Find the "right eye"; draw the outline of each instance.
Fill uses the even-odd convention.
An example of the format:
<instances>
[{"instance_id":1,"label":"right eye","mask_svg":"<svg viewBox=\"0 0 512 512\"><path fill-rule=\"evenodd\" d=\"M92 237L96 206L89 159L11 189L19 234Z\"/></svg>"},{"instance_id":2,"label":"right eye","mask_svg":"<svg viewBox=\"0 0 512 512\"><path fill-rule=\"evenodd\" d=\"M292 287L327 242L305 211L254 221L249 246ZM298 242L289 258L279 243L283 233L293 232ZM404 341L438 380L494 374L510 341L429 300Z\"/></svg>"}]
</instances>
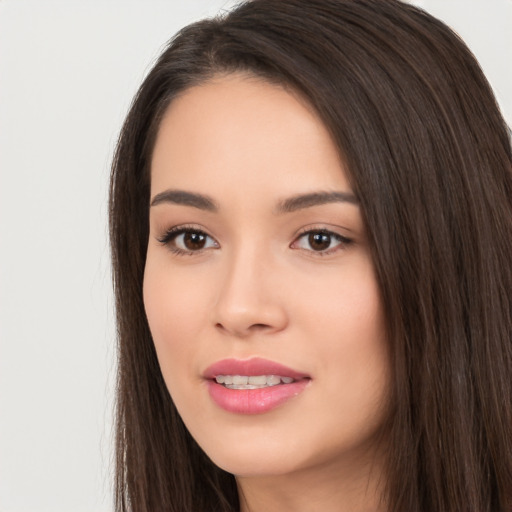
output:
<instances>
[{"instance_id":1,"label":"right eye","mask_svg":"<svg viewBox=\"0 0 512 512\"><path fill-rule=\"evenodd\" d=\"M177 227L167 231L163 237L158 239L162 244L168 246L170 250L178 254L185 254L189 255L213 248L217 248L220 246L213 238L203 231L195 228Z\"/></svg>"}]
</instances>

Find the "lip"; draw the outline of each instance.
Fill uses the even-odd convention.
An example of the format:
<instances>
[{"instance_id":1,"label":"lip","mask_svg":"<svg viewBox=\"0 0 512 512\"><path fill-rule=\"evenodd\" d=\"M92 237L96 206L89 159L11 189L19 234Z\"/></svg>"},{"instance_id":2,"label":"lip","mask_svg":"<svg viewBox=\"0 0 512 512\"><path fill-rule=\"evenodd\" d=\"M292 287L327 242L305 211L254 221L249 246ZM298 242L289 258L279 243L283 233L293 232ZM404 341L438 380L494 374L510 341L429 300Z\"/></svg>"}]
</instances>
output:
<instances>
[{"instance_id":1,"label":"lip","mask_svg":"<svg viewBox=\"0 0 512 512\"><path fill-rule=\"evenodd\" d=\"M208 391L211 398L218 406L229 412L239 414L261 414L272 410L302 393L311 380L308 375L273 361L260 358L252 358L247 360L227 359L216 362L204 371L203 378L207 380ZM293 378L295 382L251 390L246 389L242 390L228 389L214 380L217 375L245 375L249 376L266 375L276 375Z\"/></svg>"},{"instance_id":2,"label":"lip","mask_svg":"<svg viewBox=\"0 0 512 512\"><path fill-rule=\"evenodd\" d=\"M214 379L218 375L245 375L249 376L266 375L277 375L285 377L290 377L296 380L304 379L309 377L306 373L300 372L273 361L255 357L248 359L227 359L221 360L208 367L203 373L203 377L207 379Z\"/></svg>"}]
</instances>

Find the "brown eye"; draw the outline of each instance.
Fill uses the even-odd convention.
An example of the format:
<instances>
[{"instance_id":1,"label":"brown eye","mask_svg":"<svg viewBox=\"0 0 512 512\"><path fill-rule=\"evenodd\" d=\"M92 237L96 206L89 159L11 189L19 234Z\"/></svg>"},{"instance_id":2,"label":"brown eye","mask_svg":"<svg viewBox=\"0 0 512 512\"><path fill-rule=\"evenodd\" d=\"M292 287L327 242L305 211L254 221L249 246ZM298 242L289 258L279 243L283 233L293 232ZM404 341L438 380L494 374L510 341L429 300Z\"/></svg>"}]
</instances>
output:
<instances>
[{"instance_id":1,"label":"brown eye","mask_svg":"<svg viewBox=\"0 0 512 512\"><path fill-rule=\"evenodd\" d=\"M326 230L312 230L305 232L292 243L291 248L304 250L322 255L329 254L345 248L352 243L352 240L337 233Z\"/></svg>"},{"instance_id":2,"label":"brown eye","mask_svg":"<svg viewBox=\"0 0 512 512\"><path fill-rule=\"evenodd\" d=\"M178 254L190 254L213 248L218 248L219 244L210 236L204 232L197 229L176 227L169 230L163 237L158 239L160 243L168 247L174 252Z\"/></svg>"},{"instance_id":3,"label":"brown eye","mask_svg":"<svg viewBox=\"0 0 512 512\"><path fill-rule=\"evenodd\" d=\"M331 235L324 233L313 233L308 234L308 242L310 247L315 251L323 251L329 248L331 244Z\"/></svg>"},{"instance_id":4,"label":"brown eye","mask_svg":"<svg viewBox=\"0 0 512 512\"><path fill-rule=\"evenodd\" d=\"M186 232L183 236L183 244L185 248L191 251L196 251L204 248L205 244L206 246L207 237L204 233L196 232Z\"/></svg>"}]
</instances>

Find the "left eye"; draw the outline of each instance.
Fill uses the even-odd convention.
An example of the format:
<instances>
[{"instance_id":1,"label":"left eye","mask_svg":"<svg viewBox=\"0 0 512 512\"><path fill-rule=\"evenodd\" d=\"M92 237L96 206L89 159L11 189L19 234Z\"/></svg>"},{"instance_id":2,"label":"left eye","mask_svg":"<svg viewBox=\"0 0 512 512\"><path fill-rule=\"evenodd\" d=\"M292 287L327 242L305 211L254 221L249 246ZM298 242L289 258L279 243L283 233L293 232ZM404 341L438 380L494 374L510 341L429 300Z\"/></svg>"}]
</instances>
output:
<instances>
[{"instance_id":1,"label":"left eye","mask_svg":"<svg viewBox=\"0 0 512 512\"><path fill-rule=\"evenodd\" d=\"M189 228L179 228L177 229L171 229L163 238L159 239L161 243L168 246L173 251L177 253L189 253L198 252L206 249L218 247L218 245L215 240L204 232L200 230Z\"/></svg>"},{"instance_id":2,"label":"left eye","mask_svg":"<svg viewBox=\"0 0 512 512\"><path fill-rule=\"evenodd\" d=\"M202 232L187 231L177 235L174 239L174 243L176 247L183 250L196 251L211 247L215 245L213 241L209 236Z\"/></svg>"},{"instance_id":3,"label":"left eye","mask_svg":"<svg viewBox=\"0 0 512 512\"><path fill-rule=\"evenodd\" d=\"M320 253L326 253L341 246L348 245L351 241L351 240L338 234L329 231L321 230L312 230L303 234L292 244L292 248L297 248Z\"/></svg>"}]
</instances>

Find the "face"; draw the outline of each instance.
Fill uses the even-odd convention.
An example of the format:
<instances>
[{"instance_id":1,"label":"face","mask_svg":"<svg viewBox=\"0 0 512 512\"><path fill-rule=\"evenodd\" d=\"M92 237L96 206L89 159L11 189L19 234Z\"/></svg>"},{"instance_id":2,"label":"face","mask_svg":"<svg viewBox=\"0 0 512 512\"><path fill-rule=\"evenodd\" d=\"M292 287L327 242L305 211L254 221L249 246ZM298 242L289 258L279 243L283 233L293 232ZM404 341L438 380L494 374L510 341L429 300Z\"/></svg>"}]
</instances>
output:
<instances>
[{"instance_id":1,"label":"face","mask_svg":"<svg viewBox=\"0 0 512 512\"><path fill-rule=\"evenodd\" d=\"M230 74L189 89L172 102L159 128L151 166L150 232L144 282L145 307L163 376L176 407L193 437L216 464L237 476L280 475L352 463L364 456L375 456L375 441L384 421L390 379L388 349L380 298L360 212L337 151L325 127L309 106L296 94L256 78Z\"/></svg>"}]
</instances>

